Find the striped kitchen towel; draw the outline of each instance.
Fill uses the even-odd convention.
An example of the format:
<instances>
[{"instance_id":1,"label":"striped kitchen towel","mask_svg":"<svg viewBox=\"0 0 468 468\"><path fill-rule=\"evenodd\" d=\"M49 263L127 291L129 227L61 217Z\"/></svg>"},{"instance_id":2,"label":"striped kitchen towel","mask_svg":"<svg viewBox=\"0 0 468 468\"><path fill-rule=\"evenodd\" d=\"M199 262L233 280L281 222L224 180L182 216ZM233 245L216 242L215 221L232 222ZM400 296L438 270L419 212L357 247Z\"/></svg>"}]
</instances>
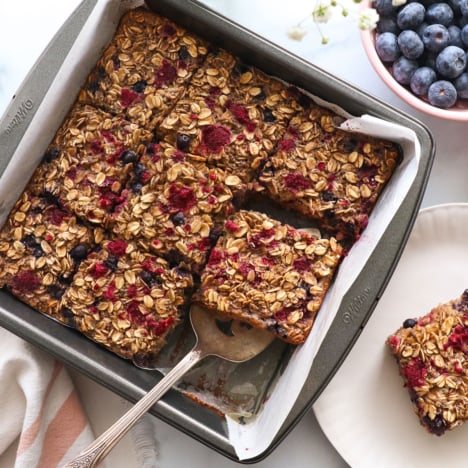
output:
<instances>
[{"instance_id":1,"label":"striped kitchen towel","mask_svg":"<svg viewBox=\"0 0 468 468\"><path fill-rule=\"evenodd\" d=\"M62 364L6 330L0 328L0 409L1 413L0 424L0 467L17 468L50 468L59 467L76 455L94 440L94 436L70 376Z\"/></svg>"}]
</instances>

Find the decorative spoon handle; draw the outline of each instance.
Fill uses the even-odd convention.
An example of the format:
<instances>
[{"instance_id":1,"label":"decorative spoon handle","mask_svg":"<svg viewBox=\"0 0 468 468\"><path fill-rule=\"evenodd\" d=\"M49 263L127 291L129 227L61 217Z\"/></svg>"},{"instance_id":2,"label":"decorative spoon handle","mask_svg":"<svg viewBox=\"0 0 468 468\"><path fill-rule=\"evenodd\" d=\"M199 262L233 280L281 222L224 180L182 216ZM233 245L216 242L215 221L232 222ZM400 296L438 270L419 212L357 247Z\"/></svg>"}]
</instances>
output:
<instances>
[{"instance_id":1,"label":"decorative spoon handle","mask_svg":"<svg viewBox=\"0 0 468 468\"><path fill-rule=\"evenodd\" d=\"M91 468L96 466L113 448L121 439L148 410L180 379L183 375L206 355L196 345L163 379L116 422L75 458L67 463L63 468Z\"/></svg>"}]
</instances>

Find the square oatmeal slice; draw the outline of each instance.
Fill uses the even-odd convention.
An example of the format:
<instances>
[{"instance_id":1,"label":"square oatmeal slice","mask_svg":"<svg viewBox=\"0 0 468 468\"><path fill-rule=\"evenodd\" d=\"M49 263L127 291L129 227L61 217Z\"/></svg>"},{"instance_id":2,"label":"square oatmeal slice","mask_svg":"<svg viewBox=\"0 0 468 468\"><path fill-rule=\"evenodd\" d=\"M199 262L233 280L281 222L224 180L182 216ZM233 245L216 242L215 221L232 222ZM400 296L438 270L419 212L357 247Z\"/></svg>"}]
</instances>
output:
<instances>
[{"instance_id":1,"label":"square oatmeal slice","mask_svg":"<svg viewBox=\"0 0 468 468\"><path fill-rule=\"evenodd\" d=\"M152 137L151 133L123 119L91 106L76 105L70 112L67 118L57 132L46 152L42 162L35 172L29 184L29 189L37 195L46 194L53 196L72 212L92 223L105 225L107 218L121 202L120 194L129 177L134 165Z\"/></svg>"},{"instance_id":2,"label":"square oatmeal slice","mask_svg":"<svg viewBox=\"0 0 468 468\"><path fill-rule=\"evenodd\" d=\"M331 230L335 236L356 239L367 225L369 216L379 196L401 159L401 148L393 142L359 133L345 131L337 127L343 119L329 110L311 102L309 107L292 118L287 131L279 143L276 151L267 161L260 174L259 181L266 189L267 195L287 208L292 209L313 220L325 229Z\"/></svg>"},{"instance_id":3,"label":"square oatmeal slice","mask_svg":"<svg viewBox=\"0 0 468 468\"><path fill-rule=\"evenodd\" d=\"M182 263L192 271L199 272L205 264L209 250L215 241L220 228L225 218L235 209L234 204L238 197L242 197L244 189L239 177L227 174L218 168L209 168L189 155L166 143L163 142L149 146L137 165L125 191L126 201L112 218L112 229L115 235L137 243L140 247L158 254L177 264Z\"/></svg>"},{"instance_id":4,"label":"square oatmeal slice","mask_svg":"<svg viewBox=\"0 0 468 468\"><path fill-rule=\"evenodd\" d=\"M138 364L142 365L156 355L165 343L168 336L181 321L188 301L188 294L193 284L192 276L187 272L177 267L171 268L164 259L137 249L135 245L120 239L114 238L101 241L101 248L95 250L82 262L70 286L62 298L61 313L79 331L122 357L132 359Z\"/></svg>"},{"instance_id":5,"label":"square oatmeal slice","mask_svg":"<svg viewBox=\"0 0 468 468\"><path fill-rule=\"evenodd\" d=\"M270 331L284 341L295 344L304 342L313 326L314 320L329 287L341 257L341 248L334 239L320 239L274 220L259 212L242 210L233 215L225 222L223 231L210 255L206 268L202 271L200 288L195 295L195 301L209 309L224 315Z\"/></svg>"},{"instance_id":6,"label":"square oatmeal slice","mask_svg":"<svg viewBox=\"0 0 468 468\"><path fill-rule=\"evenodd\" d=\"M175 102L182 94L193 73L202 63L207 52L207 46L205 42L171 21L144 8L136 8L124 14L115 35L89 76L79 96L79 102L97 106L111 113L124 115L126 119L150 130L154 129L157 125L172 108Z\"/></svg>"},{"instance_id":7,"label":"square oatmeal slice","mask_svg":"<svg viewBox=\"0 0 468 468\"><path fill-rule=\"evenodd\" d=\"M202 156L209 165L216 166L239 176L246 183L251 182L259 168L272 152L287 127L289 120L301 107L297 99L297 93L291 91L290 87L252 67L245 65L226 51L221 50L209 54L203 65L194 75L185 94L177 102L173 110L164 120L157 131L158 136L184 151Z\"/></svg>"},{"instance_id":8,"label":"square oatmeal slice","mask_svg":"<svg viewBox=\"0 0 468 468\"><path fill-rule=\"evenodd\" d=\"M81 224L73 214L44 198L33 195L29 192L25 191L14 207L0 233L0 285L7 288L11 293L27 304L39 311L55 318L59 317L59 301L68 286L79 263L84 260L95 244L101 240L103 232L100 228L91 228Z\"/></svg>"}]
</instances>

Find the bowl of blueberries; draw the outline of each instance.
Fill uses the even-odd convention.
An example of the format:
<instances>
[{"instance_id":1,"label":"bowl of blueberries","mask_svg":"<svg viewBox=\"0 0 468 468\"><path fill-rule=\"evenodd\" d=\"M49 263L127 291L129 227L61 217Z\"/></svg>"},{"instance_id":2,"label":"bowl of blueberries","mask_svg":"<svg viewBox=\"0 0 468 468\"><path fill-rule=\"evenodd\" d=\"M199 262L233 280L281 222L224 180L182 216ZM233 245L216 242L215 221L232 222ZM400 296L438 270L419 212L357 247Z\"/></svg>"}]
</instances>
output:
<instances>
[{"instance_id":1,"label":"bowl of blueberries","mask_svg":"<svg viewBox=\"0 0 468 468\"><path fill-rule=\"evenodd\" d=\"M379 19L375 30L361 32L364 48L375 70L387 85L401 98L411 106L430 115L446 119L461 121L468 121L468 0L371 0L370 4L378 11Z\"/></svg>"}]
</instances>

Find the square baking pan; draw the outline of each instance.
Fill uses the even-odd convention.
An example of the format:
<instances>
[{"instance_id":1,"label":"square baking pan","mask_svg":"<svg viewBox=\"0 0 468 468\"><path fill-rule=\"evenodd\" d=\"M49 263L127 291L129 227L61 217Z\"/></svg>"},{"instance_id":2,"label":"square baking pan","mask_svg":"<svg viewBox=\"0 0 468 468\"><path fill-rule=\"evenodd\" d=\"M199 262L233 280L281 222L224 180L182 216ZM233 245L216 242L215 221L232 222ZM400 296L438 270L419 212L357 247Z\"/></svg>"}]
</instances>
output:
<instances>
[{"instance_id":1,"label":"square baking pan","mask_svg":"<svg viewBox=\"0 0 468 468\"><path fill-rule=\"evenodd\" d=\"M421 148L421 152L416 175L408 192L364 267L342 299L340 307L314 360L299 396L275 437L266 449L254 457L242 461L246 463L256 462L270 454L310 408L335 373L356 340L382 294L403 250L421 202L434 157L435 147L431 133L426 127L411 117L333 76L224 17L198 2L187 0L146 0L149 7L266 72L339 106L352 115L368 114L389 122L393 122L414 132ZM102 348L78 333L34 311L5 292L0 291L0 325L36 345L130 401L138 400L161 379L161 373L141 369ZM83 0L53 39L28 75L0 122L0 175L7 174L10 161L26 133L48 90L52 87L69 52L96 7L98 0ZM170 392L152 408L151 413L229 458L240 461L229 439L225 417L175 390ZM0 215L4 219L12 206L4 200L0 200ZM68 102L63 102L63 117L73 102L73 95ZM90 67L76 71L85 77ZM96 61L103 49L95 51ZM60 123L60 116L56 116L56 129ZM286 364L288 352L283 353Z\"/></svg>"}]
</instances>

